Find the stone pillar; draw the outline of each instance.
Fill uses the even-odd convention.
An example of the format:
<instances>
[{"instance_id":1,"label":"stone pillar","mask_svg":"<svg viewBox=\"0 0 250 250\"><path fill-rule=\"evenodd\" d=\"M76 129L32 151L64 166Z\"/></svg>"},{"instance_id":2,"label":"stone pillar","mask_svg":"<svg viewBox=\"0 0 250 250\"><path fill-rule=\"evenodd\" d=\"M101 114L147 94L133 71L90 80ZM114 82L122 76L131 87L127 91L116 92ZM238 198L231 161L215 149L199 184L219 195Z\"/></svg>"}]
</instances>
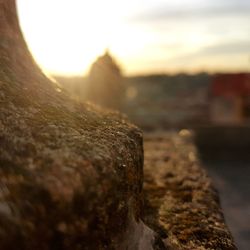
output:
<instances>
[{"instance_id":1,"label":"stone pillar","mask_svg":"<svg viewBox=\"0 0 250 250\"><path fill-rule=\"evenodd\" d=\"M36 64L30 55L26 45L19 26L16 8L15 0L0 0L0 57L1 59L0 64L1 72L5 71L5 74L15 74L15 76L19 78L19 80L24 78L29 77L34 74L38 74L38 68ZM1 78L3 77L1 74Z\"/></svg>"},{"instance_id":2,"label":"stone pillar","mask_svg":"<svg viewBox=\"0 0 250 250\"><path fill-rule=\"evenodd\" d=\"M98 111L89 105L72 101L64 91L53 84L42 73L32 58L25 43L19 27L14 0L0 0L0 179L0 249L8 250L13 249L23 250L74 249L130 249L126 240L127 236L135 233L137 223L141 229L139 221L141 214L143 153L142 146L142 136L139 130L118 115L102 111Z\"/></svg>"}]
</instances>

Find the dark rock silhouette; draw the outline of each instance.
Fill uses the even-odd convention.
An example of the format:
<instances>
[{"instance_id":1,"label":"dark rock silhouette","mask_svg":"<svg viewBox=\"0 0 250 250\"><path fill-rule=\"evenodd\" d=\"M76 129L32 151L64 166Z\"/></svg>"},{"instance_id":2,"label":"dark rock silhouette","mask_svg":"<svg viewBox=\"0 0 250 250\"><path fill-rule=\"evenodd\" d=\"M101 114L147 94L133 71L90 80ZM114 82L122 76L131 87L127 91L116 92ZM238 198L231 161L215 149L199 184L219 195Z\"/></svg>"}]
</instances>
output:
<instances>
[{"instance_id":1,"label":"dark rock silhouette","mask_svg":"<svg viewBox=\"0 0 250 250\"><path fill-rule=\"evenodd\" d=\"M88 100L101 106L113 109L120 109L123 101L124 90L122 74L120 69L114 60L111 56L108 50L107 50L104 55L100 56L93 64L90 70L87 87L87 100Z\"/></svg>"}]
</instances>

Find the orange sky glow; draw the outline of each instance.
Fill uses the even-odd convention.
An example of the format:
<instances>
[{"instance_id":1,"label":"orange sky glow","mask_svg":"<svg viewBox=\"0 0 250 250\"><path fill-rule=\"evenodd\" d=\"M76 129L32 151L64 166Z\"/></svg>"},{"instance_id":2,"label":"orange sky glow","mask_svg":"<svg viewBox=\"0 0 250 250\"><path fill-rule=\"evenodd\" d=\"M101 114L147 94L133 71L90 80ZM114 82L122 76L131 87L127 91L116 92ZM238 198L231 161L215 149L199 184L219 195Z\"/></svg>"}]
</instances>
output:
<instances>
[{"instance_id":1,"label":"orange sky glow","mask_svg":"<svg viewBox=\"0 0 250 250\"><path fill-rule=\"evenodd\" d=\"M156 0L138 0L130 1L108 0L104 1L96 0L89 1L75 0L17 0L20 22L25 38L34 57L43 70L49 74L66 75L86 75L92 62L108 48L115 57L126 75L157 73L193 72L204 71L212 72L217 71L250 71L250 3L245 0L181 0L172 1Z\"/></svg>"}]
</instances>

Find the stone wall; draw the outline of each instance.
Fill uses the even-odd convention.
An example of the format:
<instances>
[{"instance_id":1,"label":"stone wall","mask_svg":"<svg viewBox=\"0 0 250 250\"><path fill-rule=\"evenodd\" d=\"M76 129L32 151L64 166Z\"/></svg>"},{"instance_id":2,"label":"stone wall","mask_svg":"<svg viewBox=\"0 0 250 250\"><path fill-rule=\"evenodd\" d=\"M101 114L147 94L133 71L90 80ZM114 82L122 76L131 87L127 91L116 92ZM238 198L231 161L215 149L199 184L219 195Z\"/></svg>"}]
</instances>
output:
<instances>
[{"instance_id":1,"label":"stone wall","mask_svg":"<svg viewBox=\"0 0 250 250\"><path fill-rule=\"evenodd\" d=\"M202 250L209 249L236 249L230 232L225 223L219 200L219 196L206 172L203 168L197 156L196 149L193 144L191 136L187 130L181 135L174 133L169 133L153 134L146 136L144 144L145 146L145 163L144 170L145 178L144 182L145 202L145 223L155 230L161 238L163 243L159 249L189 250L192 249Z\"/></svg>"}]
</instances>

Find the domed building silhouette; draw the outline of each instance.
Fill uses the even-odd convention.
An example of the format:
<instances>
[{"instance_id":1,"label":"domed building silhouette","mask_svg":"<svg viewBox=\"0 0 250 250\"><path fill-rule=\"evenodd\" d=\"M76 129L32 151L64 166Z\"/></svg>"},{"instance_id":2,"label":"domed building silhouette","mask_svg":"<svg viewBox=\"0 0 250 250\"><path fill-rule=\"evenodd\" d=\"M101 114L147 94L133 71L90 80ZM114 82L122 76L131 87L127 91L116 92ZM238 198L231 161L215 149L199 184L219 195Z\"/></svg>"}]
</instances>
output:
<instances>
[{"instance_id":1,"label":"domed building silhouette","mask_svg":"<svg viewBox=\"0 0 250 250\"><path fill-rule=\"evenodd\" d=\"M111 56L107 49L106 52L95 61L91 67L89 74L88 80L87 93L87 99L90 101L103 107L114 109L120 109L122 104L124 91L123 79L120 68L115 61Z\"/></svg>"}]
</instances>

